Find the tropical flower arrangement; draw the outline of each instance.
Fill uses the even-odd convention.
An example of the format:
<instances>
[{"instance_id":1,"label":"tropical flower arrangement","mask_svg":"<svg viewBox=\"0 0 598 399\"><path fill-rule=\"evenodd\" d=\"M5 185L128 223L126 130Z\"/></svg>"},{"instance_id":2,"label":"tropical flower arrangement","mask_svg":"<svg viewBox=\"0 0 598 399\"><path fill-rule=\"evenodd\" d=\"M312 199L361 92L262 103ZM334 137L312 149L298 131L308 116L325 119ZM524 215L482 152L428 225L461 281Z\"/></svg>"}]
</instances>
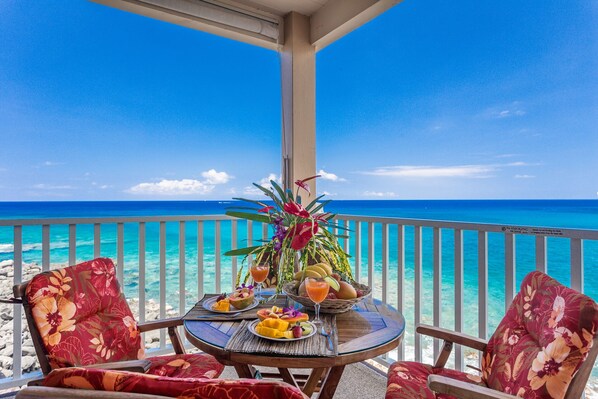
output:
<instances>
[{"instance_id":1,"label":"tropical flower arrangement","mask_svg":"<svg viewBox=\"0 0 598 399\"><path fill-rule=\"evenodd\" d=\"M229 208L227 215L257 222L270 224L273 233L270 239L264 241L259 245L228 251L224 255L235 256L244 256L242 265L252 256L254 263L269 265L271 274L278 276L270 282L276 283L277 292L281 292L284 283L292 281L296 272L303 270L309 265L321 262L329 264L334 271L352 280L351 270L347 254L338 243L338 239L347 236L335 234L330 230L340 231L346 229L332 221L335 215L322 211L331 200L321 201L325 195L318 196L304 206L301 194L306 193L307 197L311 196L309 181L320 176L316 175L305 179L295 181L296 191L290 189L284 190L274 181L270 180L271 188L266 188L256 183L252 184L264 193L268 200L262 201L240 198L234 198L250 205ZM243 276L243 267L241 267L237 279L238 283L242 280L247 282L249 271Z\"/></svg>"}]
</instances>

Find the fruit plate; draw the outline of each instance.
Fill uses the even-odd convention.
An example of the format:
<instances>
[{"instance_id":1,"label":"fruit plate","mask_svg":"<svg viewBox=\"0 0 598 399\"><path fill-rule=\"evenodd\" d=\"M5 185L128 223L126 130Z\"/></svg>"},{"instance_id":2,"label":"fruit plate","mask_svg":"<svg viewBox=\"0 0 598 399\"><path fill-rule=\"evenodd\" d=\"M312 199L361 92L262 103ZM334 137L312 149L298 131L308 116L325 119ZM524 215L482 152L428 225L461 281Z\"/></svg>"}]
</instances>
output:
<instances>
[{"instance_id":1,"label":"fruit plate","mask_svg":"<svg viewBox=\"0 0 598 399\"><path fill-rule=\"evenodd\" d=\"M242 312L255 308L259 305L259 300L254 298L253 302L249 306L245 308L240 310L235 308L231 305L230 309L232 310L227 311L221 311L213 309L212 307L217 301L218 296L214 296L203 301L202 306L207 310L214 313L219 313L226 314Z\"/></svg>"},{"instance_id":2,"label":"fruit plate","mask_svg":"<svg viewBox=\"0 0 598 399\"><path fill-rule=\"evenodd\" d=\"M325 299L320 305L320 312L330 314L338 314L346 312L352 309L354 305L362 301L371 294L371 288L365 285L356 282L352 282L351 285L356 289L363 291L363 296L352 299ZM314 302L308 297L299 296L296 287L296 283L288 283L283 286L283 292L294 301L302 305L306 310L314 311Z\"/></svg>"},{"instance_id":3,"label":"fruit plate","mask_svg":"<svg viewBox=\"0 0 598 399\"><path fill-rule=\"evenodd\" d=\"M259 335L255 330L256 325L261 321L259 319L251 322L247 325L249 331L258 337L269 340L273 341L282 342L288 342L297 341L301 340L306 339L316 334L317 330L315 325L309 321L302 323L309 323L312 329L312 331L307 335L297 338L275 338Z\"/></svg>"}]
</instances>

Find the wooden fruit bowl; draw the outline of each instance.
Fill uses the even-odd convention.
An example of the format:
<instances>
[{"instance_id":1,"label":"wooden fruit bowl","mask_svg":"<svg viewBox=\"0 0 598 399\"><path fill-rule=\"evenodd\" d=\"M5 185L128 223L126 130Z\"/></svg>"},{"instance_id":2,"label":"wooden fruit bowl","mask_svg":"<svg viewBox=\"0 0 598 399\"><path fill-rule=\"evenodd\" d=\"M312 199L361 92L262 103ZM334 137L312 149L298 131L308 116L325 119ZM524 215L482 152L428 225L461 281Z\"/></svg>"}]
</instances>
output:
<instances>
[{"instance_id":1,"label":"wooden fruit bowl","mask_svg":"<svg viewBox=\"0 0 598 399\"><path fill-rule=\"evenodd\" d=\"M355 305L371 294L371 288L365 285L356 282L352 282L351 285L356 289L363 291L364 295L354 299L325 299L320 305L320 313L337 314L347 312ZM314 303L307 297L299 296L297 290L295 281L283 285L283 292L290 298L304 306L307 310L314 311Z\"/></svg>"}]
</instances>

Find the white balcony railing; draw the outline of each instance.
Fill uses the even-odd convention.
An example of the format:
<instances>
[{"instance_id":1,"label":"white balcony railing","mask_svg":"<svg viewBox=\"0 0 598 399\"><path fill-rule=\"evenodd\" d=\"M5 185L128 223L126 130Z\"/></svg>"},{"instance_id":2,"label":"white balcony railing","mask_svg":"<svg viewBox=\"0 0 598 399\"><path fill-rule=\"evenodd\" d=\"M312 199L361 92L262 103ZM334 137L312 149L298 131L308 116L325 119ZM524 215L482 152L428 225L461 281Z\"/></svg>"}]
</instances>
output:
<instances>
[{"instance_id":1,"label":"white balcony railing","mask_svg":"<svg viewBox=\"0 0 598 399\"><path fill-rule=\"evenodd\" d=\"M355 279L372 286L374 296L397 307L405 315L408 325L404 342L398 350L378 360L383 363L397 358L429 361L439 352L439 344L413 334L415 324L424 322L487 338L491 334L518 289L517 284L527 272L536 269L547 272L566 284L593 297L598 298L598 285L584 282L584 271L598 270L598 230L563 229L360 216L339 215L336 220L350 230L350 237L341 241L351 256ZM149 315L148 304L155 304L160 310L151 317L166 317L168 308L182 315L205 292L231 291L241 264L239 259L223 257L221 253L269 236L268 226L219 216L195 216L0 220L0 284L3 295L33 273L101 256L113 257L118 266L118 275L127 296L134 303L141 322ZM11 332L13 344L12 368L5 357L0 356L1 367L10 377L0 379L0 389L23 385L27 380L41 376L32 365L22 363L24 320L20 305L1 305L11 314L3 317L0 331ZM477 363L477 356L457 347L451 364L462 370L467 363ZM169 350L165 334L161 333L157 350L161 352Z\"/></svg>"}]
</instances>

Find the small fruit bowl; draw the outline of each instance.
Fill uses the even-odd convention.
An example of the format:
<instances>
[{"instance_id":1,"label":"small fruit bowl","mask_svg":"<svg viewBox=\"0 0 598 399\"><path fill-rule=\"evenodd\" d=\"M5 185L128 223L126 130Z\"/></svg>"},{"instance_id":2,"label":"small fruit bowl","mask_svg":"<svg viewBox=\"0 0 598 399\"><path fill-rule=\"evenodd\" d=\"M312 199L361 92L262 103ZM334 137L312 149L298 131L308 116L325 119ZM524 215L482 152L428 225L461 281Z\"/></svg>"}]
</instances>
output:
<instances>
[{"instance_id":1,"label":"small fruit bowl","mask_svg":"<svg viewBox=\"0 0 598 399\"><path fill-rule=\"evenodd\" d=\"M355 282L350 282L351 286L357 291L359 291L362 295L356 298L350 299L334 299L326 298L320 305L320 313L337 314L347 312L355 305L371 294L371 288L365 285ZM314 311L314 304L308 296L299 296L297 288L297 283L293 282L283 285L283 292L290 298L304 306L307 310Z\"/></svg>"}]
</instances>

